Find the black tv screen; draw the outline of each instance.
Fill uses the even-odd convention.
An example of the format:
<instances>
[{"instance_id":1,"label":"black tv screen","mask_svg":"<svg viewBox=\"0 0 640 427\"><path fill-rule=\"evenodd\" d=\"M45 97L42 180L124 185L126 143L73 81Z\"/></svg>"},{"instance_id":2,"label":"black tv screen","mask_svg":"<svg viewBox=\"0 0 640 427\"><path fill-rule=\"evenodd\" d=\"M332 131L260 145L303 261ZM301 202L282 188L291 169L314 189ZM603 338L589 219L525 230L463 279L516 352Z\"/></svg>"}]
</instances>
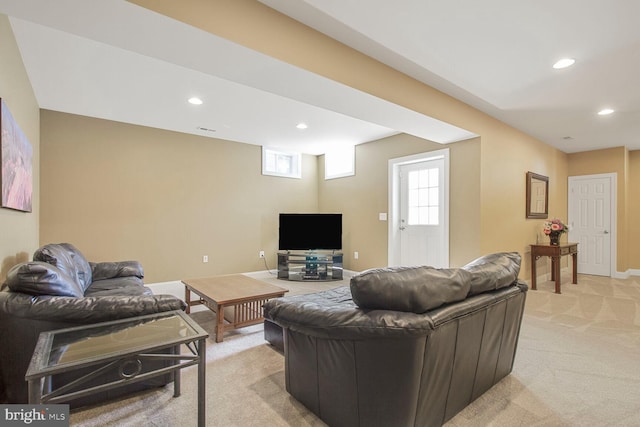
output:
<instances>
[{"instance_id":1,"label":"black tv screen","mask_svg":"<svg viewBox=\"0 0 640 427\"><path fill-rule=\"evenodd\" d=\"M318 214L281 213L279 219L279 250L337 250L342 249L342 214Z\"/></svg>"}]
</instances>

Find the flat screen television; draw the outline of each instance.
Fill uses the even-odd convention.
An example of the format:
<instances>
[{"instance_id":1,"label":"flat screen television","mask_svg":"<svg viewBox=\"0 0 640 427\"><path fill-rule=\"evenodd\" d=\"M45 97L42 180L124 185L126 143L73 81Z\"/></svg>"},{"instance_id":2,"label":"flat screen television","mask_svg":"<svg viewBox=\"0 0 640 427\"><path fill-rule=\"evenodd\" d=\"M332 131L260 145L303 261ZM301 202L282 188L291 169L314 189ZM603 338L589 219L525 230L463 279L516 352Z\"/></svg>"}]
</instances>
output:
<instances>
[{"instance_id":1,"label":"flat screen television","mask_svg":"<svg viewBox=\"0 0 640 427\"><path fill-rule=\"evenodd\" d=\"M342 249L342 214L314 213L281 213L279 217L279 250L338 250Z\"/></svg>"}]
</instances>

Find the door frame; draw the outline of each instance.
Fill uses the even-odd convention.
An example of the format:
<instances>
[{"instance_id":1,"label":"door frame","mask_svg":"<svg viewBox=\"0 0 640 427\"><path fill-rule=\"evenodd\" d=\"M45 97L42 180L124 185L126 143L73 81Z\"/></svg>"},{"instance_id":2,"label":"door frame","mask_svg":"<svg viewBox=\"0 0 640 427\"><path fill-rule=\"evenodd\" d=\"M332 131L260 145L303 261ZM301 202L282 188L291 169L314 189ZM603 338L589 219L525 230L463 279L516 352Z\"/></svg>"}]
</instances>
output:
<instances>
[{"instance_id":1,"label":"door frame","mask_svg":"<svg viewBox=\"0 0 640 427\"><path fill-rule=\"evenodd\" d=\"M599 179L608 178L610 181L610 239L610 277L617 278L627 278L625 274L617 272L617 173L606 173L602 174L597 174L573 176L568 176L568 222L572 228L576 213L573 211L572 196L571 189L573 184L580 181L590 179ZM580 248L578 245L578 256L580 256Z\"/></svg>"},{"instance_id":2,"label":"door frame","mask_svg":"<svg viewBox=\"0 0 640 427\"><path fill-rule=\"evenodd\" d=\"M443 210L444 230L443 245L445 266L449 266L449 189L450 149L446 148L397 158L389 159L388 164L388 263L389 266L399 265L400 261L400 186L399 171L401 166L409 164L438 159L443 159L444 165L444 181L442 187L444 193Z\"/></svg>"}]
</instances>

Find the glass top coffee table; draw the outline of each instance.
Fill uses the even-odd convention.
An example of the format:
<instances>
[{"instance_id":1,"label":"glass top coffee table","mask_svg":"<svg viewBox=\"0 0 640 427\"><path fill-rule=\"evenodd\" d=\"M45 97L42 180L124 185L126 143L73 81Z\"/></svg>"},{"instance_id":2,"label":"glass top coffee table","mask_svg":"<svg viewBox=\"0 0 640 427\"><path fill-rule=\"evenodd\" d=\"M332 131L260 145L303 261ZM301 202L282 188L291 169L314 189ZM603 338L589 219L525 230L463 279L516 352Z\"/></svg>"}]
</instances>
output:
<instances>
[{"instance_id":1,"label":"glass top coffee table","mask_svg":"<svg viewBox=\"0 0 640 427\"><path fill-rule=\"evenodd\" d=\"M51 331L41 333L25 377L29 384L29 404L59 403L173 372L174 376L174 397L180 396L180 370L189 366L198 365L198 426L205 426L205 385L206 339L209 335L185 313L179 310ZM56 374L88 369L92 372L53 390L51 377ZM118 373L117 379L96 385L96 380L105 372L114 370ZM163 360L168 362L163 367L147 369L146 363L152 360ZM181 354L182 344L190 351Z\"/></svg>"}]
</instances>

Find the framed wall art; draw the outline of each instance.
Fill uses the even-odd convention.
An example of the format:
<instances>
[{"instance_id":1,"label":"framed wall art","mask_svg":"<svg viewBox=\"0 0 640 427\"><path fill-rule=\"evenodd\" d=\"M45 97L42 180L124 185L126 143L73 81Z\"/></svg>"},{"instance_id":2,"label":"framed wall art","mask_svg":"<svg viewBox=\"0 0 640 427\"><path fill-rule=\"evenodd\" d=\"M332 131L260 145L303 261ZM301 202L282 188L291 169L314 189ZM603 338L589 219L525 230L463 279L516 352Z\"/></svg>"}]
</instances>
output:
<instances>
[{"instance_id":1,"label":"framed wall art","mask_svg":"<svg viewBox=\"0 0 640 427\"><path fill-rule=\"evenodd\" d=\"M548 205L549 179L548 177L531 172L527 172L526 179L526 218L546 219L548 216Z\"/></svg>"},{"instance_id":2,"label":"framed wall art","mask_svg":"<svg viewBox=\"0 0 640 427\"><path fill-rule=\"evenodd\" d=\"M0 98L0 119L1 139L0 162L1 172L0 176L1 192L1 206L7 208L28 212L32 212L33 170L32 172L33 152L32 146L12 116L4 100Z\"/></svg>"}]
</instances>

